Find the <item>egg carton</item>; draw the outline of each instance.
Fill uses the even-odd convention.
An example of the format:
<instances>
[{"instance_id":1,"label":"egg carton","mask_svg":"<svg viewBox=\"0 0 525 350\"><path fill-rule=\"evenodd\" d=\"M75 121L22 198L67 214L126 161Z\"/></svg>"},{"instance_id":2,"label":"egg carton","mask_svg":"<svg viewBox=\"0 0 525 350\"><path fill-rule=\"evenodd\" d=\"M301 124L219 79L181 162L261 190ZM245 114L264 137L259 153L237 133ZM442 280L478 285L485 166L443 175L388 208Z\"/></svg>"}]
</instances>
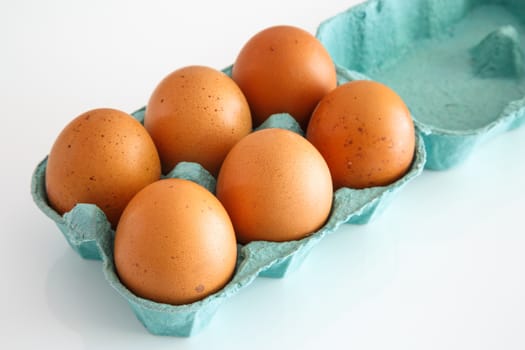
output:
<instances>
[{"instance_id":1,"label":"egg carton","mask_svg":"<svg viewBox=\"0 0 525 350\"><path fill-rule=\"evenodd\" d=\"M299 267L312 248L325 236L337 230L339 226L345 223L367 223L382 211L391 201L395 194L423 171L426 159L425 147L422 139L419 135L416 139L416 148L413 162L408 172L400 179L391 185L364 189L341 188L334 193L332 210L324 226L303 239L284 242L255 241L245 245L239 245L236 269L232 279L219 291L199 301L185 305L171 305L155 302L136 296L121 283L116 272L113 257L114 231L101 209L92 204L78 204L70 211L61 216L48 204L45 187L45 173L47 157L36 167L32 177L32 196L38 207L50 218L54 221L71 247L83 258L102 260L104 275L109 284L128 302L135 315L148 331L154 334L187 337L199 332L208 324L221 304L241 290L251 284L257 276L280 278ZM187 179L200 184L214 193L216 179L197 163L181 162L166 177ZM286 114L277 114L272 116L258 128L279 127L303 134L302 130L292 117ZM338 69L338 78L340 84L360 77L342 69ZM143 108L131 114L138 120L143 122L145 109Z\"/></svg>"},{"instance_id":2,"label":"egg carton","mask_svg":"<svg viewBox=\"0 0 525 350\"><path fill-rule=\"evenodd\" d=\"M426 169L443 170L460 164L483 142L497 135L520 126L525 122L525 61L523 52L525 40L525 2L521 0L369 0L323 21L317 29L316 37L321 41L337 65L349 70L364 79L371 79L385 83L398 92L409 107L419 134L423 137L427 155Z\"/></svg>"}]
</instances>

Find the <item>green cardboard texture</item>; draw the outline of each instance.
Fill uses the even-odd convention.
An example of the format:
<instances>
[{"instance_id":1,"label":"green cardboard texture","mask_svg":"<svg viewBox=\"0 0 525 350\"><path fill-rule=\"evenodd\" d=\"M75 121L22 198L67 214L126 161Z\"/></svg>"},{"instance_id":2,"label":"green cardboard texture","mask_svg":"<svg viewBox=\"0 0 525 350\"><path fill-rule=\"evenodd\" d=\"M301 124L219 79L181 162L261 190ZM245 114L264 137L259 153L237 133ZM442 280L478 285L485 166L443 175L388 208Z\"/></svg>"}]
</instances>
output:
<instances>
[{"instance_id":1,"label":"green cardboard texture","mask_svg":"<svg viewBox=\"0 0 525 350\"><path fill-rule=\"evenodd\" d=\"M427 168L439 170L450 168L460 163L482 142L496 135L519 126L525 122L525 81L524 77L525 21L525 3L521 0L412 0L370 0L324 21L318 28L316 35L325 46L337 65L353 71L364 78L380 81L392 87L406 102L415 120L416 125L425 142L427 154Z\"/></svg>"},{"instance_id":2,"label":"green cardboard texture","mask_svg":"<svg viewBox=\"0 0 525 350\"><path fill-rule=\"evenodd\" d=\"M61 216L52 209L47 202L45 187L45 176L46 158L37 166L32 178L32 193L34 201L41 210L55 222L72 248L85 258L102 260L105 277L109 284L123 297L128 301L136 316L149 332L155 334L188 337L201 330L209 323L221 304L240 290L248 286L258 276L278 278L297 268L316 244L326 235L334 231L344 223L366 223L391 201L395 193L422 172L426 158L425 150L422 139L418 137L414 160L410 170L406 175L391 185L360 190L343 188L336 191L331 213L324 226L304 239L286 242L276 242L256 241L239 247L236 271L231 281L220 291L200 301L191 304L177 306L158 303L138 297L129 291L120 281L117 275L113 261L113 245L114 233L104 214L97 206L90 204L79 204L69 212ZM184 178L199 183L214 193L215 179L197 163L184 162L178 164L166 177ZM279 127L302 133L300 128L292 117L286 114L277 114L268 119L260 128ZM144 120L144 108L132 114L140 121ZM340 71L341 81L351 80L355 77Z\"/></svg>"}]
</instances>

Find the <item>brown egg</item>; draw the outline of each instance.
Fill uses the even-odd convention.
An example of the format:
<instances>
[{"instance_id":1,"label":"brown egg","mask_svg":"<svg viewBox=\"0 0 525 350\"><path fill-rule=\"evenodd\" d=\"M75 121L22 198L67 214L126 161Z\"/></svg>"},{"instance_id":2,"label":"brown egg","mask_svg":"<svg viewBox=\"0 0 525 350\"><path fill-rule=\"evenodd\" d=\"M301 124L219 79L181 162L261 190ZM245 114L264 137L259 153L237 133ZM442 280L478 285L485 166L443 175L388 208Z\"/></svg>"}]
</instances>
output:
<instances>
[{"instance_id":1,"label":"brown egg","mask_svg":"<svg viewBox=\"0 0 525 350\"><path fill-rule=\"evenodd\" d=\"M342 187L361 188L387 185L402 177L408 170L412 162L415 149L415 134L414 125L410 113L402 99L391 89L385 85L372 81L353 81L340 86L322 99L313 114L307 132L307 137L321 153L326 160L332 174L335 189Z\"/></svg>"},{"instance_id":2,"label":"brown egg","mask_svg":"<svg viewBox=\"0 0 525 350\"><path fill-rule=\"evenodd\" d=\"M145 186L159 179L160 175L160 160L153 141L142 125L127 113L113 109L93 109L79 116L70 122L59 135L51 149L47 162L45 182L48 200L51 206L61 214L70 210L78 203L95 203L106 215L111 224L115 227L124 208L132 197Z\"/></svg>"},{"instance_id":3,"label":"brown egg","mask_svg":"<svg viewBox=\"0 0 525 350\"><path fill-rule=\"evenodd\" d=\"M114 250L115 266L121 282L137 296L162 303L173 304L187 304L201 299L221 289L231 278L235 268L237 252L235 236L231 222L225 209L213 194L198 184L183 179L164 179L151 184L138 193L130 202L123 214L116 231Z\"/></svg>"},{"instance_id":4,"label":"brown egg","mask_svg":"<svg viewBox=\"0 0 525 350\"><path fill-rule=\"evenodd\" d=\"M218 178L216 193L231 217L236 233L238 241L245 243L256 240L277 241L285 241L299 239L311 234L322 226L330 213L333 193L329 169L319 152L303 137L291 131L276 128L257 131L247 136L234 146L225 159Z\"/></svg>"},{"instance_id":5,"label":"brown egg","mask_svg":"<svg viewBox=\"0 0 525 350\"><path fill-rule=\"evenodd\" d=\"M200 163L203 167L216 176L226 154L235 143L251 131L252 125L249 107L243 93L232 79L222 72L208 67L198 66L190 66L176 70L163 79L153 92L147 105L145 117L145 127L151 135L158 149L161 159L163 172L167 173L180 161L190 161Z\"/></svg>"},{"instance_id":6,"label":"brown egg","mask_svg":"<svg viewBox=\"0 0 525 350\"><path fill-rule=\"evenodd\" d=\"M291 114L305 130L311 114L316 105L323 96L336 87L336 75L335 68L330 56L324 47L313 35L302 29L291 26L274 26L259 32L246 43L238 55L232 69L232 77L238 84L245 95L251 108L254 124L259 125L272 114L285 112Z\"/></svg>"}]
</instances>

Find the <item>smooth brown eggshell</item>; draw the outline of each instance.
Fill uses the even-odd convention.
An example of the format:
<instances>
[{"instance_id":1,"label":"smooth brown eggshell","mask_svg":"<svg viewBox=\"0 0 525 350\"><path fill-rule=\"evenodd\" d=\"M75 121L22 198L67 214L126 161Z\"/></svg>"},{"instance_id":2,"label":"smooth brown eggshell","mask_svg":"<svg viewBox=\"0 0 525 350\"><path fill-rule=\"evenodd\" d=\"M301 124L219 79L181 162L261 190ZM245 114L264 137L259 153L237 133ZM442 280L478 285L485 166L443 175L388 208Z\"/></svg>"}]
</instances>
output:
<instances>
[{"instance_id":1,"label":"smooth brown eggshell","mask_svg":"<svg viewBox=\"0 0 525 350\"><path fill-rule=\"evenodd\" d=\"M252 130L252 123L249 107L245 97L235 82L227 75L210 67L200 66L187 66L179 69L166 76L158 85L153 92L147 104L144 123L146 128L151 135L158 149L160 156L164 173L171 171L176 164L182 161L189 161L198 163L211 173L216 176L226 154L235 143Z\"/></svg>"},{"instance_id":2,"label":"smooth brown eggshell","mask_svg":"<svg viewBox=\"0 0 525 350\"><path fill-rule=\"evenodd\" d=\"M271 115L277 113L288 113L294 117L305 130L310 116L316 105L323 96L336 87L337 82L335 69L332 59L322 44L311 34L303 29L291 26L281 25L267 28L256 34L247 41L239 53L232 67L232 77L238 84L245 95L251 108L254 125L258 126Z\"/></svg>"},{"instance_id":3,"label":"smooth brown eggshell","mask_svg":"<svg viewBox=\"0 0 525 350\"><path fill-rule=\"evenodd\" d=\"M121 282L137 296L158 302L177 305L190 303L201 299L221 289L231 278L235 268L237 252L235 236L232 224L224 208L214 195L203 187L188 180L176 179L165 179L151 184L138 193L130 202L123 214L116 231L114 250L115 265Z\"/></svg>"},{"instance_id":4,"label":"smooth brown eggshell","mask_svg":"<svg viewBox=\"0 0 525 350\"><path fill-rule=\"evenodd\" d=\"M314 232L324 224L330 212L333 193L329 169L321 154L303 137L291 131L276 128L257 131L247 136L234 146L226 158L218 177L216 193L231 217L239 243L246 243L257 240L276 241L288 241L302 238Z\"/></svg>"},{"instance_id":5,"label":"smooth brown eggshell","mask_svg":"<svg viewBox=\"0 0 525 350\"><path fill-rule=\"evenodd\" d=\"M47 196L50 204L56 211L62 214L70 210L78 203L95 203L106 215L114 228L124 208L132 197L144 187L160 178L160 160L153 141L143 126L130 115L119 110L103 108L88 111L72 120L61 132L54 143L48 157L45 178Z\"/></svg>"},{"instance_id":6,"label":"smooth brown eggshell","mask_svg":"<svg viewBox=\"0 0 525 350\"><path fill-rule=\"evenodd\" d=\"M331 172L335 189L342 187L362 188L387 185L402 177L410 167L415 153L415 131L413 121L409 111L402 99L386 85L377 82L364 80L348 82L338 87L322 99L312 115L307 131L307 138L321 153L326 160Z\"/></svg>"}]
</instances>

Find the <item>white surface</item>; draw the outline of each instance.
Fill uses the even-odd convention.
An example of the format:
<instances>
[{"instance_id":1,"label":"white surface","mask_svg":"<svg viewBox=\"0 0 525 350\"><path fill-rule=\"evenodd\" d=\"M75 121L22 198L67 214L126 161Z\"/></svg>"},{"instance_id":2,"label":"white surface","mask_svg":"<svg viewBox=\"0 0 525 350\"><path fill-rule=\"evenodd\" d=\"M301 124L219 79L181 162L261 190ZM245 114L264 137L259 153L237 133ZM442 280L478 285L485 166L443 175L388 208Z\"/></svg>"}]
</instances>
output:
<instances>
[{"instance_id":1,"label":"white surface","mask_svg":"<svg viewBox=\"0 0 525 350\"><path fill-rule=\"evenodd\" d=\"M144 105L157 82L174 69L194 63L222 68L232 63L243 43L260 29L282 23L300 26L313 32L320 21L343 10L357 1L226 1L188 2L164 1L90 1L74 4L68 1L3 1L0 6L0 82L3 123L0 133L2 164L0 258L1 287L0 348L7 349L220 349L340 349L525 349L525 230L523 222L525 195L525 128L504 135L485 144L463 165L449 172L426 172L402 191L383 215L366 227L345 226L315 247L299 270L281 280L259 279L223 305L205 331L190 339L151 336L135 318L125 301L104 281L100 262L84 261L69 248L55 225L32 203L29 188L32 169L47 154L56 136L69 120L87 109L105 106L131 111Z\"/></svg>"}]
</instances>

